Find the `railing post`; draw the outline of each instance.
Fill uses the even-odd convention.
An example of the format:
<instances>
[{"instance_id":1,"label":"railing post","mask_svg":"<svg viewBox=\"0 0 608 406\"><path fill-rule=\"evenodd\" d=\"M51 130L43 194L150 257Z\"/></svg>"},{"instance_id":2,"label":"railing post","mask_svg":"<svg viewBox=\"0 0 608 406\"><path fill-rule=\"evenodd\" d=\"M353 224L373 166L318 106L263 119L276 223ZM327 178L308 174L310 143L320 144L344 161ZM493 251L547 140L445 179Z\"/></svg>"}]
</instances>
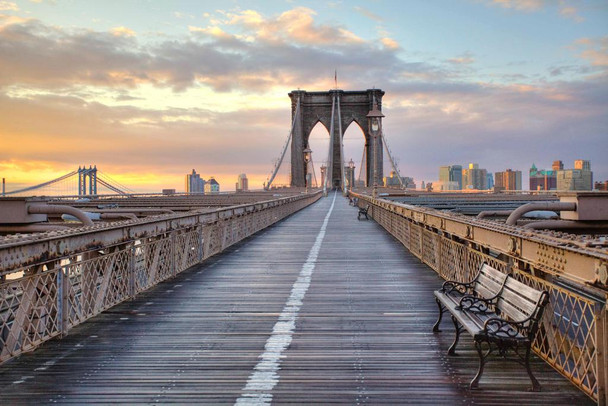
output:
<instances>
[{"instance_id":1,"label":"railing post","mask_svg":"<svg viewBox=\"0 0 608 406\"><path fill-rule=\"evenodd\" d=\"M201 263L203 260L203 246L204 242L203 237L203 227L201 223L197 228L198 240L199 244L198 255L198 263Z\"/></svg>"},{"instance_id":2,"label":"railing post","mask_svg":"<svg viewBox=\"0 0 608 406\"><path fill-rule=\"evenodd\" d=\"M608 384L608 374L606 370L608 367L608 324L606 303L598 306L596 313L595 332L597 349L596 354L597 388L597 404L600 406L606 406L608 403L608 394L607 390Z\"/></svg>"},{"instance_id":3,"label":"railing post","mask_svg":"<svg viewBox=\"0 0 608 406\"><path fill-rule=\"evenodd\" d=\"M170 263L171 269L171 273L173 277L177 275L178 271L177 270L177 266L178 262L176 257L178 252L175 246L176 244L176 239L175 235L177 231L173 230L170 233L169 237L170 243L170 251L171 265Z\"/></svg>"},{"instance_id":4,"label":"railing post","mask_svg":"<svg viewBox=\"0 0 608 406\"><path fill-rule=\"evenodd\" d=\"M136 291L136 277L135 260L137 247L133 244L128 248L129 252L129 262L127 274L128 274L129 292L129 296L131 299L135 297Z\"/></svg>"},{"instance_id":5,"label":"railing post","mask_svg":"<svg viewBox=\"0 0 608 406\"><path fill-rule=\"evenodd\" d=\"M65 337L68 333L69 315L68 288L68 279L67 272L69 272L67 267L60 267L58 271L57 278L58 298L58 315L57 317L60 324L59 328L60 330L60 337Z\"/></svg>"}]
</instances>

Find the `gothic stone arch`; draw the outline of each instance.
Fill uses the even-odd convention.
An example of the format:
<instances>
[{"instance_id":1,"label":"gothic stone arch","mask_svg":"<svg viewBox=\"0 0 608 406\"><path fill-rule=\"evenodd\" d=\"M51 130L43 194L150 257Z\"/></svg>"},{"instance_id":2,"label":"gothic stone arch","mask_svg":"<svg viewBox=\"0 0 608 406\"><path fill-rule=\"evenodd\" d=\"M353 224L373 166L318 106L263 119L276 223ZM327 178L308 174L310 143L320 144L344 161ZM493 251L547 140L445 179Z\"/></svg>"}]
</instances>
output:
<instances>
[{"instance_id":1,"label":"gothic stone arch","mask_svg":"<svg viewBox=\"0 0 608 406\"><path fill-rule=\"evenodd\" d=\"M292 110L292 124L296 120L293 131L291 145L291 186L298 187L305 187L306 164L304 160L303 151L307 147L310 134L314 126L320 121L329 131L331 127L332 99L337 96L339 100L342 133L338 124L338 107L336 106L334 117L334 135L330 134L330 143L333 147L332 170L332 187L342 188L341 169L342 158L340 146L345 132L349 125L354 121L360 126L364 133L367 162L366 184L371 185L373 181L373 140L371 135L370 120L367 116L372 109L374 100L381 112L383 91L379 89L370 89L363 91L354 91L332 90L325 92L307 92L303 90L295 90L289 93ZM383 178L383 165L382 140L378 139L378 148L376 152L378 173L378 180ZM300 99L300 113L296 119L295 115L298 99ZM317 157L321 156L324 160L323 151L315 151ZM317 163L321 160L317 158Z\"/></svg>"}]
</instances>

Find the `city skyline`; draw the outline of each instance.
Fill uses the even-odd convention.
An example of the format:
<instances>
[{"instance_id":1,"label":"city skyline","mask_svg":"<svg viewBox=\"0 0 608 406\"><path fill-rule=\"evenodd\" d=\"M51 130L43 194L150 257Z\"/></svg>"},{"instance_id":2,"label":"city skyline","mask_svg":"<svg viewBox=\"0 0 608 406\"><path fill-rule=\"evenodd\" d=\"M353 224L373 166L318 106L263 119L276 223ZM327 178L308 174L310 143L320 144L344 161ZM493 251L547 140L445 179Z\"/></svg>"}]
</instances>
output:
<instances>
[{"instance_id":1,"label":"city skyline","mask_svg":"<svg viewBox=\"0 0 608 406\"><path fill-rule=\"evenodd\" d=\"M557 158L567 164L577 159L590 160L595 181L608 180L608 115L608 29L608 2L602 1L480 0L452 2L340 1L209 2L83 1L0 1L0 131L4 146L0 159L0 177L7 177L7 186L48 180L72 170L80 164L94 164L135 190L160 192L161 188L183 189L184 174L197 167L201 174L213 174L222 185L233 185L237 174L247 172L250 188L260 188L270 173L290 128L289 90L327 91L335 86L334 74L337 70L338 87L347 91L377 87L386 92L383 102L385 136L399 163L400 175L413 177L417 183L436 180L438 166L475 162L492 173L509 168L526 172L532 164L545 169ZM353 125L345 131L345 157L359 164L364 136ZM317 171L322 160L327 132L317 126L310 137Z\"/></svg>"}]
</instances>

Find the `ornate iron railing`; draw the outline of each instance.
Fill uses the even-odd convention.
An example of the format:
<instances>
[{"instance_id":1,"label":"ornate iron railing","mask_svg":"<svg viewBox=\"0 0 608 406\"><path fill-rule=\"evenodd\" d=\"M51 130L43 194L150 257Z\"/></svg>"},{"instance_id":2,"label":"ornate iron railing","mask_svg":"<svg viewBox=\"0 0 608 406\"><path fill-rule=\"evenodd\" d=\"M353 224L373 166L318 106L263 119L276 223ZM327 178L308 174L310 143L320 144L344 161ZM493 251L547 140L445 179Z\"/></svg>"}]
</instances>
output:
<instances>
[{"instance_id":1,"label":"ornate iron railing","mask_svg":"<svg viewBox=\"0 0 608 406\"><path fill-rule=\"evenodd\" d=\"M445 279L465 281L471 280L483 261L506 273L510 273L526 284L535 288L547 290L550 294L550 302L546 310L533 346L536 353L602 406L607 404L607 376L608 324L606 314L606 300L608 287L600 282L599 269L608 265L608 251L604 248L595 248L568 235L528 231L487 220L472 219L465 216L373 198L365 195L354 194L359 200L359 206L370 205L369 214L411 252Z\"/></svg>"},{"instance_id":2,"label":"ornate iron railing","mask_svg":"<svg viewBox=\"0 0 608 406\"><path fill-rule=\"evenodd\" d=\"M241 240L307 206L322 197L319 193L302 195L226 208L207 213L157 216L153 219L144 219L27 236L0 237L0 363L34 348L54 337L67 334L71 328L112 307L218 253Z\"/></svg>"}]
</instances>

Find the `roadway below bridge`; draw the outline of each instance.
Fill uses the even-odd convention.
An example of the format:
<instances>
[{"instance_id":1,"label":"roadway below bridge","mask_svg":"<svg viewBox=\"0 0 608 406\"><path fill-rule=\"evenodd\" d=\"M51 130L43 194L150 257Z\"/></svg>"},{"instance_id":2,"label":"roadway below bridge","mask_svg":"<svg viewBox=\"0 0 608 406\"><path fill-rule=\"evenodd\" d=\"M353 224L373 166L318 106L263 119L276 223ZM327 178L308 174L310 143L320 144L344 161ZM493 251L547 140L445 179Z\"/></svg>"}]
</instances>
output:
<instances>
[{"instance_id":1,"label":"roadway below bridge","mask_svg":"<svg viewBox=\"0 0 608 406\"><path fill-rule=\"evenodd\" d=\"M441 285L441 279L373 221L357 221L357 212L344 197L331 195L216 256L70 330L69 337L49 341L32 353L24 354L0 366L0 404L73 403L138 403L155 404L180 403L247 404L317 403L368 404L593 404L591 400L537 357L532 367L543 388L542 392L528 392L530 382L522 367L510 362L490 361L477 391L469 391L468 384L476 372L478 357L470 339L462 338L457 358L445 354L454 336L447 322L441 335L431 331L438 314L432 291Z\"/></svg>"}]
</instances>

